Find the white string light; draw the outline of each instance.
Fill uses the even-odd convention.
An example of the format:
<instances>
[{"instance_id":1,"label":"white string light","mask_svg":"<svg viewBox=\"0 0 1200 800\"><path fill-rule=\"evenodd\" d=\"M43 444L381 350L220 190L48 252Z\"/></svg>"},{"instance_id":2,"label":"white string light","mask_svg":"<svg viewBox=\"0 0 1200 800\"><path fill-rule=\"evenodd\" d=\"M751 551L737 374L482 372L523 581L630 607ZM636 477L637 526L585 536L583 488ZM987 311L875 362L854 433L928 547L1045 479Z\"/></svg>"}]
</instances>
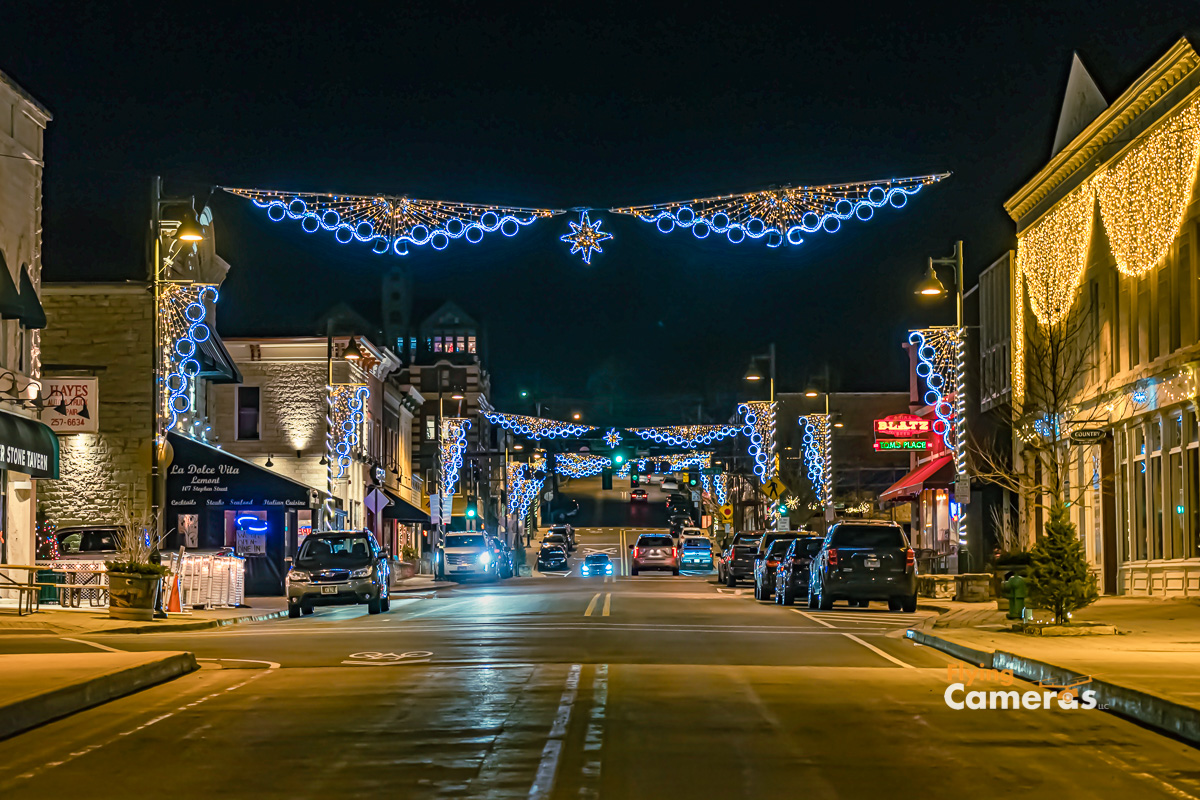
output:
<instances>
[{"instance_id":1,"label":"white string light","mask_svg":"<svg viewBox=\"0 0 1200 800\"><path fill-rule=\"evenodd\" d=\"M454 494L459 480L460 471L463 464L463 454L467 446L467 431L471 426L471 421L465 418L447 417L441 420L440 455L440 493L443 498L447 498Z\"/></svg>"},{"instance_id":2,"label":"white string light","mask_svg":"<svg viewBox=\"0 0 1200 800\"><path fill-rule=\"evenodd\" d=\"M701 445L707 445L736 434L741 431L741 426L733 425L682 425L676 426L632 428L628 431L643 439L680 447L691 448Z\"/></svg>"}]
</instances>

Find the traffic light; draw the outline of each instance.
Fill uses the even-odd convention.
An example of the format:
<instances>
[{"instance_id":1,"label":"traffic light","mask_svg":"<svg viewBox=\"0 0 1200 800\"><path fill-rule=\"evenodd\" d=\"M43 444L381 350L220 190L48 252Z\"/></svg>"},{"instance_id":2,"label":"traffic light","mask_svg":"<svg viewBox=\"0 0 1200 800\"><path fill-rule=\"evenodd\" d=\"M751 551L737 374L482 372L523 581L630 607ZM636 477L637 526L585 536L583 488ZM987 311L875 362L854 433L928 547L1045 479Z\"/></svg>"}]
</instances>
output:
<instances>
[{"instance_id":1,"label":"traffic light","mask_svg":"<svg viewBox=\"0 0 1200 800\"><path fill-rule=\"evenodd\" d=\"M602 471L602 490L611 490L613 487L613 471L607 468Z\"/></svg>"},{"instance_id":2,"label":"traffic light","mask_svg":"<svg viewBox=\"0 0 1200 800\"><path fill-rule=\"evenodd\" d=\"M787 505L782 502L779 506L778 512L779 516L785 517L789 515L789 510Z\"/></svg>"},{"instance_id":3,"label":"traffic light","mask_svg":"<svg viewBox=\"0 0 1200 800\"><path fill-rule=\"evenodd\" d=\"M697 486L699 481L698 480L698 476L696 470L693 468L689 468L687 471L687 481L690 486Z\"/></svg>"},{"instance_id":4,"label":"traffic light","mask_svg":"<svg viewBox=\"0 0 1200 800\"><path fill-rule=\"evenodd\" d=\"M478 499L474 496L469 496L466 498L465 513L465 517L468 519L475 519L478 515Z\"/></svg>"}]
</instances>

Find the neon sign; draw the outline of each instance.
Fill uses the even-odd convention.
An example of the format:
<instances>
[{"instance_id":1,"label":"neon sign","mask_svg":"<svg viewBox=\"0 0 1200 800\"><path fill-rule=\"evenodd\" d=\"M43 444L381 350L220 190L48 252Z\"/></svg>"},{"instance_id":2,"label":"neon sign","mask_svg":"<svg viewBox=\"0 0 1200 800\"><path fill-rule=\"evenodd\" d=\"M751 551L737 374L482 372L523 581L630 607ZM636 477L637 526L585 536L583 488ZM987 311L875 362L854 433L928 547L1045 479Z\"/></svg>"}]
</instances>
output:
<instances>
[{"instance_id":1,"label":"neon sign","mask_svg":"<svg viewBox=\"0 0 1200 800\"><path fill-rule=\"evenodd\" d=\"M917 437L923 437L929 435L932 429L931 421L911 414L898 414L874 421L874 428L877 437L883 436L908 438Z\"/></svg>"}]
</instances>

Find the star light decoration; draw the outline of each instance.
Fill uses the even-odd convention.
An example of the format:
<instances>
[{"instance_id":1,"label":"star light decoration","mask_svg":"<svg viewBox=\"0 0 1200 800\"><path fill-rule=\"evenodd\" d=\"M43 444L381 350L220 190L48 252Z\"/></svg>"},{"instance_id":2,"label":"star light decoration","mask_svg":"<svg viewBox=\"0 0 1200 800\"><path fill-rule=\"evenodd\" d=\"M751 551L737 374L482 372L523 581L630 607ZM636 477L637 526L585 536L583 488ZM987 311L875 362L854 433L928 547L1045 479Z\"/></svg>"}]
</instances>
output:
<instances>
[{"instance_id":1,"label":"star light decoration","mask_svg":"<svg viewBox=\"0 0 1200 800\"><path fill-rule=\"evenodd\" d=\"M603 253L600 242L613 238L612 234L601 230L602 219L591 222L588 211L581 211L579 223L570 220L571 233L561 236L560 240L571 245L571 254L580 253L584 263L590 265L591 256L593 251Z\"/></svg>"},{"instance_id":2,"label":"star light decoration","mask_svg":"<svg viewBox=\"0 0 1200 800\"><path fill-rule=\"evenodd\" d=\"M574 423L529 416L502 413L485 406L480 411L488 421L518 434L532 438L565 438L578 437L595 429L593 427Z\"/></svg>"},{"instance_id":3,"label":"star light decoration","mask_svg":"<svg viewBox=\"0 0 1200 800\"><path fill-rule=\"evenodd\" d=\"M888 206L899 209L906 205L908 197L947 177L949 172L933 175L817 186L788 186L760 191L648 205L613 208L610 212L632 215L655 226L664 234L672 232L676 227L690 229L696 238L703 239L714 233L723 234L729 242L736 244L748 239L764 240L768 247L776 248L784 244L799 245L804 241L804 235L822 231L834 234L845 221L871 219L875 210Z\"/></svg>"},{"instance_id":4,"label":"star light decoration","mask_svg":"<svg viewBox=\"0 0 1200 800\"><path fill-rule=\"evenodd\" d=\"M619 444L622 438L619 431L614 428L608 431L604 436L604 440L610 448L616 448Z\"/></svg>"},{"instance_id":5,"label":"star light decoration","mask_svg":"<svg viewBox=\"0 0 1200 800\"><path fill-rule=\"evenodd\" d=\"M677 426L634 428L628 430L644 440L652 440L656 442L681 447L691 448L701 445L707 445L736 434L741 431L741 426L731 425L681 425Z\"/></svg>"},{"instance_id":6,"label":"star light decoration","mask_svg":"<svg viewBox=\"0 0 1200 800\"><path fill-rule=\"evenodd\" d=\"M797 510L800 505L800 501L798 497L794 496L789 496L784 502L785 506L790 510Z\"/></svg>"},{"instance_id":7,"label":"star light decoration","mask_svg":"<svg viewBox=\"0 0 1200 800\"><path fill-rule=\"evenodd\" d=\"M538 219L565 213L554 209L537 209L421 199L390 195L345 195L322 193L306 193L223 187L228 192L249 199L274 221L294 220L308 233L332 232L336 241L343 244L356 242L370 245L372 252L380 254L408 255L408 245L421 246L428 245L436 250L443 250L454 240L462 239L473 244L479 243L485 234L498 231L509 238Z\"/></svg>"}]
</instances>

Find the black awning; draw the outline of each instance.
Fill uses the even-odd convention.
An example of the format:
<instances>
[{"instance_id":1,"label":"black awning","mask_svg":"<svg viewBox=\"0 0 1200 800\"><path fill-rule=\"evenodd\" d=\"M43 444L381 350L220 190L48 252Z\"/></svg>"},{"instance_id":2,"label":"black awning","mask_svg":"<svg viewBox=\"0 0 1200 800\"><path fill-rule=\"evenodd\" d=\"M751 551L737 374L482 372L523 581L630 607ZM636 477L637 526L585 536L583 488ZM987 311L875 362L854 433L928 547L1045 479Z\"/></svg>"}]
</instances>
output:
<instances>
[{"instance_id":1,"label":"black awning","mask_svg":"<svg viewBox=\"0 0 1200 800\"><path fill-rule=\"evenodd\" d=\"M9 319L19 319L23 308L16 284L8 267L2 251L0 251L0 318Z\"/></svg>"},{"instance_id":2,"label":"black awning","mask_svg":"<svg viewBox=\"0 0 1200 800\"><path fill-rule=\"evenodd\" d=\"M49 426L37 421L6 412L0 411L0 468L27 474L34 478L59 479L59 445L58 438ZM0 272L6 272L1 263Z\"/></svg>"},{"instance_id":3,"label":"black awning","mask_svg":"<svg viewBox=\"0 0 1200 800\"><path fill-rule=\"evenodd\" d=\"M431 520L429 514L411 504L385 488L383 488L384 495L392 502L382 510L382 518L409 523L420 523L429 524Z\"/></svg>"},{"instance_id":4,"label":"black awning","mask_svg":"<svg viewBox=\"0 0 1200 800\"><path fill-rule=\"evenodd\" d=\"M167 438L173 449L173 457L167 469L167 503L173 511L189 513L191 509L253 507L312 508L314 491L311 487L237 456L206 444L171 432Z\"/></svg>"},{"instance_id":5,"label":"black awning","mask_svg":"<svg viewBox=\"0 0 1200 800\"><path fill-rule=\"evenodd\" d=\"M47 319L42 305L27 268L21 268L19 292L19 299L22 308L19 318L26 329L44 329L47 325Z\"/></svg>"},{"instance_id":6,"label":"black awning","mask_svg":"<svg viewBox=\"0 0 1200 800\"><path fill-rule=\"evenodd\" d=\"M213 383L243 383L243 378L232 357L218 335L214 332L207 339L200 343L198 348L201 367L200 375Z\"/></svg>"}]
</instances>

